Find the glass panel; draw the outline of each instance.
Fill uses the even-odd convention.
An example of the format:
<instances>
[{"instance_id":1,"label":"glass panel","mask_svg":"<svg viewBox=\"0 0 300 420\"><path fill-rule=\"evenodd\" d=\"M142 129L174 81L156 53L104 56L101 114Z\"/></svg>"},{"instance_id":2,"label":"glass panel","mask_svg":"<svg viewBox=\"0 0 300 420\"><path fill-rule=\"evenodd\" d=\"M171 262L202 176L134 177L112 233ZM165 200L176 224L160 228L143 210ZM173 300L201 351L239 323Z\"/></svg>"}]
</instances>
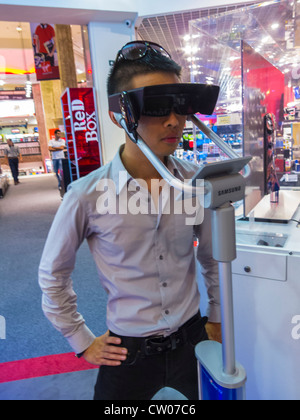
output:
<instances>
[{"instance_id":1,"label":"glass panel","mask_svg":"<svg viewBox=\"0 0 300 420\"><path fill-rule=\"evenodd\" d=\"M284 107L292 104L292 113L300 120L300 100L295 106L295 92L300 92L299 84L300 74L300 31L297 25L297 15L300 10L300 4L296 2L274 0L220 15L196 20L190 22L190 36L186 38L186 59L191 72L191 81L199 83L212 83L221 86L221 92L216 109L215 124L214 128L219 136L242 154L254 156L251 163L252 177L247 180L246 200L244 208L244 216L247 216L268 190L266 183L267 176L264 141L264 118L267 113L274 114L276 121L277 140L274 137L274 164L280 163L281 152L287 154L283 149L291 147L285 143L292 143L294 160L297 160L297 152L300 160L300 135L292 141L292 135L296 136L296 124L291 128L290 116L284 114ZM242 62L242 40L249 46ZM279 174L281 183L287 179ZM258 80L257 75L261 76L263 72L263 79ZM260 61L264 65L259 70ZM252 84L255 78L258 85Z\"/></svg>"}]
</instances>

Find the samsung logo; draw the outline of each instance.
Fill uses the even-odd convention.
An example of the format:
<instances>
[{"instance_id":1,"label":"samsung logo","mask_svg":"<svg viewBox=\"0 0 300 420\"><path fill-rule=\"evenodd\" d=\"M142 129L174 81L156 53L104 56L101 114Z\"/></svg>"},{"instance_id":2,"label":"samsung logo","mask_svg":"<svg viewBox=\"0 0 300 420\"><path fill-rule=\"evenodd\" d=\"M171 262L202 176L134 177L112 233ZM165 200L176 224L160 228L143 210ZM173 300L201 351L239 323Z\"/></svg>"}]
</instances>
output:
<instances>
[{"instance_id":1,"label":"samsung logo","mask_svg":"<svg viewBox=\"0 0 300 420\"><path fill-rule=\"evenodd\" d=\"M234 187L218 191L218 196L221 196L237 192L239 192L243 189L242 188L241 186L237 186L239 187Z\"/></svg>"}]
</instances>

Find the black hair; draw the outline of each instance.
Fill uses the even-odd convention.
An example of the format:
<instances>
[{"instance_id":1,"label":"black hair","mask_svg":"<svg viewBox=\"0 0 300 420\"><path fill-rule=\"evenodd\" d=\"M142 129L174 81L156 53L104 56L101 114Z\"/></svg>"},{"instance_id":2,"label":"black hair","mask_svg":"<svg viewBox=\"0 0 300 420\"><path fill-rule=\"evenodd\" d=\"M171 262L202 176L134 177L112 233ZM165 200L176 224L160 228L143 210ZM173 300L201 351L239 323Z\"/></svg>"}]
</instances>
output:
<instances>
[{"instance_id":1,"label":"black hair","mask_svg":"<svg viewBox=\"0 0 300 420\"><path fill-rule=\"evenodd\" d=\"M122 58L115 62L107 81L107 92L108 96L127 90L131 90L131 82L133 78L138 75L153 73L158 72L171 73L180 77L182 69L176 62L169 58L151 50L148 50L146 55L142 58L134 61L128 60Z\"/></svg>"},{"instance_id":2,"label":"black hair","mask_svg":"<svg viewBox=\"0 0 300 420\"><path fill-rule=\"evenodd\" d=\"M54 134L60 133L62 131L58 129L57 128L54 132Z\"/></svg>"}]
</instances>

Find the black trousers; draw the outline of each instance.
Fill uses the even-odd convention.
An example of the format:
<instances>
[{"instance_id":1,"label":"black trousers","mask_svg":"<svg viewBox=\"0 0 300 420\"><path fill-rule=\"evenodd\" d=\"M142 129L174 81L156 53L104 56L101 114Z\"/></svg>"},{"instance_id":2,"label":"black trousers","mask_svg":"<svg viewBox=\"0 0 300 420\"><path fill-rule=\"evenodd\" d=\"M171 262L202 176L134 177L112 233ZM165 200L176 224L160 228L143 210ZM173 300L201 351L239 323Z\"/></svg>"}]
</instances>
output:
<instances>
[{"instance_id":1,"label":"black trousers","mask_svg":"<svg viewBox=\"0 0 300 420\"><path fill-rule=\"evenodd\" d=\"M197 361L195 355L195 345L204 340L209 340L205 328L205 323L199 314L199 318L191 327L187 336L186 342L175 349L164 352L162 354L144 355L139 351L140 347L140 339L121 337L122 341L121 346L128 348L129 354L127 360L117 367L104 366L100 367L97 382L95 386L95 391L94 400L151 400L154 395L161 389L165 387L170 387L180 392L190 400L198 400L198 376Z\"/></svg>"},{"instance_id":2,"label":"black trousers","mask_svg":"<svg viewBox=\"0 0 300 420\"><path fill-rule=\"evenodd\" d=\"M15 182L18 182L19 170L19 159L17 158L9 158L9 164L13 178Z\"/></svg>"}]
</instances>

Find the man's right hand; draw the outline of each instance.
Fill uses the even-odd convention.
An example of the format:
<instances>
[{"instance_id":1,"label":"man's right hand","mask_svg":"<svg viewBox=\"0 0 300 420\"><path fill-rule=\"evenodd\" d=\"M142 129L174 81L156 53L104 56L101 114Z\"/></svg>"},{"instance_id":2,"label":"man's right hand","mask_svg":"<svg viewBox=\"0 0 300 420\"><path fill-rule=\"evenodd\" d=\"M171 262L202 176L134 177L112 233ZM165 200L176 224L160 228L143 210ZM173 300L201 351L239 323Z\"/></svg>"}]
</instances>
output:
<instances>
[{"instance_id":1,"label":"man's right hand","mask_svg":"<svg viewBox=\"0 0 300 420\"><path fill-rule=\"evenodd\" d=\"M121 344L121 339L117 337L109 336L109 330L105 334L95 339L92 345L84 352L83 357L86 361L92 364L99 366L105 365L108 366L120 366L122 361L126 360L128 352L126 348L120 347L116 347Z\"/></svg>"}]
</instances>

